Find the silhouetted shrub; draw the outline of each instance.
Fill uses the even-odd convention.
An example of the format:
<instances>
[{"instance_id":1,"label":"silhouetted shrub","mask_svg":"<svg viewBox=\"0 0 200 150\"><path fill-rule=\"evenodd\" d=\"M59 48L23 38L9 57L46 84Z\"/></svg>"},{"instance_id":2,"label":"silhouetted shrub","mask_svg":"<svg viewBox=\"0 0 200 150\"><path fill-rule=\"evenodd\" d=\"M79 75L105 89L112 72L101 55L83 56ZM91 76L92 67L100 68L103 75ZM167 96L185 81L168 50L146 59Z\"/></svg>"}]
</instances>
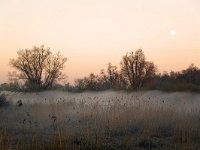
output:
<instances>
[{"instance_id":1,"label":"silhouetted shrub","mask_svg":"<svg viewBox=\"0 0 200 150\"><path fill-rule=\"evenodd\" d=\"M150 88L148 89L167 91L187 91L196 92L200 92L200 69L192 64L186 69L179 72L176 72L172 71L169 73L164 72L166 73L156 75L156 77L153 84L152 85L154 86L149 86Z\"/></svg>"},{"instance_id":2,"label":"silhouetted shrub","mask_svg":"<svg viewBox=\"0 0 200 150\"><path fill-rule=\"evenodd\" d=\"M8 104L8 102L6 100L6 95L4 94L0 94L0 106L4 106Z\"/></svg>"}]
</instances>

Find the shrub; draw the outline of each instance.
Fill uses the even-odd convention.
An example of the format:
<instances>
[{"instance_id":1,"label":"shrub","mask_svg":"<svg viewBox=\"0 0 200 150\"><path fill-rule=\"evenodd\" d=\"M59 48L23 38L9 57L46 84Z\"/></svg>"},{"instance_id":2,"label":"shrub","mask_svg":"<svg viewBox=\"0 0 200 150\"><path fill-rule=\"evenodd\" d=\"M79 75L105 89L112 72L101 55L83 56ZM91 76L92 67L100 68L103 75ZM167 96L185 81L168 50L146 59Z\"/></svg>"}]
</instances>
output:
<instances>
[{"instance_id":1,"label":"shrub","mask_svg":"<svg viewBox=\"0 0 200 150\"><path fill-rule=\"evenodd\" d=\"M8 104L8 102L6 100L6 95L4 94L0 94L0 106L3 106Z\"/></svg>"}]
</instances>

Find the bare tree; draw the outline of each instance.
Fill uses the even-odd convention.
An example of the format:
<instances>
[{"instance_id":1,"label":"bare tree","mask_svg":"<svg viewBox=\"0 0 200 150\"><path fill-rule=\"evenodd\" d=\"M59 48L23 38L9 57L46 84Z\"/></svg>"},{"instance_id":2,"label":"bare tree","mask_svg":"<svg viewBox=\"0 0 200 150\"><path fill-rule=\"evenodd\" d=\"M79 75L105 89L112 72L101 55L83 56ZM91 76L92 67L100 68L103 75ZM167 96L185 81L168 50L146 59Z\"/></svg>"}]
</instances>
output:
<instances>
[{"instance_id":1,"label":"bare tree","mask_svg":"<svg viewBox=\"0 0 200 150\"><path fill-rule=\"evenodd\" d=\"M10 65L19 71L19 78L25 80L25 84L29 89L34 90L40 89L42 88L44 89L51 88L53 84L57 80L59 80L62 76L62 72L61 72L67 59L64 57L59 53L55 55L53 55L49 48L45 48L43 45L39 47L36 47L36 46L31 49L24 49L20 50L17 52L18 56L16 59L11 59L10 61Z\"/></svg>"},{"instance_id":2,"label":"bare tree","mask_svg":"<svg viewBox=\"0 0 200 150\"><path fill-rule=\"evenodd\" d=\"M132 51L131 53L127 53L122 59L121 66L121 71L122 75L126 81L129 86L134 89L140 89L144 84L144 82L150 80L155 74L156 68L155 70L155 65L151 62L147 62L145 58L145 56L142 50L143 49L138 49L140 50L135 51L135 53Z\"/></svg>"},{"instance_id":3,"label":"bare tree","mask_svg":"<svg viewBox=\"0 0 200 150\"><path fill-rule=\"evenodd\" d=\"M118 71L117 66L114 66L110 63L108 63L107 71L109 84L110 88L119 89L121 89L126 87L126 82L125 82L123 77L121 73L121 71Z\"/></svg>"},{"instance_id":4,"label":"bare tree","mask_svg":"<svg viewBox=\"0 0 200 150\"><path fill-rule=\"evenodd\" d=\"M117 78L118 76L117 67L112 65L111 63L108 63L108 67L107 70L109 82L111 87L115 86L116 84Z\"/></svg>"}]
</instances>

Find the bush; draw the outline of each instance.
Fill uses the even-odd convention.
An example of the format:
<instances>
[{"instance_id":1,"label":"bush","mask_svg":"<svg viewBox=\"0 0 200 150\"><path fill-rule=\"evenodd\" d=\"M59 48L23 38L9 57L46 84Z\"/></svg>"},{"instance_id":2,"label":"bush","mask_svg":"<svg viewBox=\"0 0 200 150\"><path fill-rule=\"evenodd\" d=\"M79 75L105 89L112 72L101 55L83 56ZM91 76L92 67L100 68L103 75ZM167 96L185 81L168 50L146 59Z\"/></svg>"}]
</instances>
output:
<instances>
[{"instance_id":1,"label":"bush","mask_svg":"<svg viewBox=\"0 0 200 150\"><path fill-rule=\"evenodd\" d=\"M0 94L0 106L3 106L8 104L6 100L6 95L4 94Z\"/></svg>"}]
</instances>

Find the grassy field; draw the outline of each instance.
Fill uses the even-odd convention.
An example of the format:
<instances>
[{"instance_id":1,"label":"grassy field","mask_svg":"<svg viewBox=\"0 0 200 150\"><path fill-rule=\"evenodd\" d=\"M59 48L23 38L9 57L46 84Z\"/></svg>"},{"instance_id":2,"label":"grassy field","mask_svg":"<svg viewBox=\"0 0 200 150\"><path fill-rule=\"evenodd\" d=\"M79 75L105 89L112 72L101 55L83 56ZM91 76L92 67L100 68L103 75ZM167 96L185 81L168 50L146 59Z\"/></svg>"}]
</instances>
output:
<instances>
[{"instance_id":1,"label":"grassy field","mask_svg":"<svg viewBox=\"0 0 200 150\"><path fill-rule=\"evenodd\" d=\"M113 91L101 92L70 93L59 91L48 91L37 93L24 93L4 92L9 103L8 105L0 107L0 149L16 149L21 150L25 149L40 150L46 149L55 150L67 149L72 150L81 149L123 149L146 150L155 150L159 149L166 150L170 149L179 150L198 150L200 146L200 94L190 93L165 93L157 91L137 92L128 93L120 91L116 92Z\"/></svg>"}]
</instances>

